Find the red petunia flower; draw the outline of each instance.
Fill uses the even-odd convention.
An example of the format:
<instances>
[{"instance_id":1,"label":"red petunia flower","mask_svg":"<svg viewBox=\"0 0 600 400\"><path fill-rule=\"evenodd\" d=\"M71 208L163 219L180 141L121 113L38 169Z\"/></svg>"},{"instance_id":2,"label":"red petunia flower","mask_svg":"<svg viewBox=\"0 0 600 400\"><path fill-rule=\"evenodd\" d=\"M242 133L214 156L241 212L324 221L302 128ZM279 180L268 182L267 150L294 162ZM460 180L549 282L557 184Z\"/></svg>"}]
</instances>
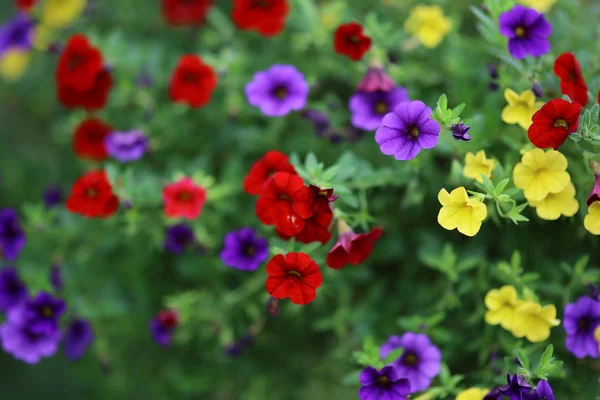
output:
<instances>
[{"instance_id":1,"label":"red petunia flower","mask_svg":"<svg viewBox=\"0 0 600 400\"><path fill-rule=\"evenodd\" d=\"M288 297L295 304L307 304L313 301L316 297L316 289L321 286L323 279L322 275L318 266L307 254L303 253L289 252L285 257L280 254L274 256L267 264L266 269L268 276L266 283L267 292L273 297L279 299L284 299Z\"/></svg>"},{"instance_id":2,"label":"red petunia flower","mask_svg":"<svg viewBox=\"0 0 600 400\"><path fill-rule=\"evenodd\" d=\"M196 185L188 176L176 182L165 186L163 190L163 199L165 206L165 214L169 217L183 217L189 219L195 219L200 215L204 204L206 200L206 190L200 186Z\"/></svg>"},{"instance_id":3,"label":"red petunia flower","mask_svg":"<svg viewBox=\"0 0 600 400\"><path fill-rule=\"evenodd\" d=\"M281 32L285 26L286 18L290 8L286 0L233 0L233 7L231 16L233 21L239 29L246 30L253 30L266 37L274 36Z\"/></svg>"},{"instance_id":4,"label":"red petunia flower","mask_svg":"<svg viewBox=\"0 0 600 400\"><path fill-rule=\"evenodd\" d=\"M181 102L186 103L192 107L201 107L207 104L210 100L213 92L217 85L218 78L212 67L204 63L201 58L195 55L188 54L183 56L179 61L172 75L169 87L169 92L171 99L175 102Z\"/></svg>"},{"instance_id":5,"label":"red petunia flower","mask_svg":"<svg viewBox=\"0 0 600 400\"><path fill-rule=\"evenodd\" d=\"M355 234L342 220L340 223L340 231L338 241L329 252L327 256L327 265L334 269L340 269L349 264L356 265L360 264L366 260L374 249L374 243L378 240L382 233L381 228L373 228L370 232L361 234Z\"/></svg>"},{"instance_id":6,"label":"red petunia flower","mask_svg":"<svg viewBox=\"0 0 600 400\"><path fill-rule=\"evenodd\" d=\"M331 230L331 226L334 216L331 211L324 213L316 213L310 218L305 220L305 226L295 237L297 241L304 243L320 242L324 245L331 239L332 235Z\"/></svg>"},{"instance_id":7,"label":"red petunia flower","mask_svg":"<svg viewBox=\"0 0 600 400\"><path fill-rule=\"evenodd\" d=\"M72 145L74 153L78 155L79 157L99 161L105 160L108 156L104 142L106 136L112 132L113 128L109 125L98 119L90 118L85 120L77 127L73 136Z\"/></svg>"},{"instance_id":8,"label":"red petunia flower","mask_svg":"<svg viewBox=\"0 0 600 400\"><path fill-rule=\"evenodd\" d=\"M315 213L331 213L332 211L330 203L338 199L340 197L333 194L334 188L326 189L322 189L314 185L309 185L309 191L311 207Z\"/></svg>"},{"instance_id":9,"label":"red petunia flower","mask_svg":"<svg viewBox=\"0 0 600 400\"><path fill-rule=\"evenodd\" d=\"M543 149L552 147L555 151L564 143L570 134L577 131L579 126L579 119L582 107L579 103L571 103L563 99L555 99L549 101L539 110L532 116L532 125L529 127L528 134L530 141L536 146Z\"/></svg>"},{"instance_id":10,"label":"red petunia flower","mask_svg":"<svg viewBox=\"0 0 600 400\"><path fill-rule=\"evenodd\" d=\"M177 26L182 25L199 25L205 22L205 18L213 4L213 0L162 0L162 12L165 20L171 25Z\"/></svg>"},{"instance_id":11,"label":"red petunia flower","mask_svg":"<svg viewBox=\"0 0 600 400\"><path fill-rule=\"evenodd\" d=\"M297 174L294 168L288 161L288 156L278 151L268 151L261 159L254 163L244 180L243 183L244 190L249 194L254 195L259 195L266 181L276 172L286 172L292 174Z\"/></svg>"},{"instance_id":12,"label":"red petunia flower","mask_svg":"<svg viewBox=\"0 0 600 400\"><path fill-rule=\"evenodd\" d=\"M108 70L104 70L96 76L93 86L87 91L83 92L79 92L70 87L59 84L57 87L57 95L58 99L63 106L67 108L75 108L80 107L89 111L93 111L101 109L105 107L107 103L111 88L113 87L113 81L111 73Z\"/></svg>"},{"instance_id":13,"label":"red petunia flower","mask_svg":"<svg viewBox=\"0 0 600 400\"><path fill-rule=\"evenodd\" d=\"M15 0L14 3L15 3L15 7L22 11L28 11L32 9L36 4L38 0Z\"/></svg>"},{"instance_id":14,"label":"red petunia flower","mask_svg":"<svg viewBox=\"0 0 600 400\"><path fill-rule=\"evenodd\" d=\"M275 225L276 229L286 236L294 236L304 229L306 219L310 218L313 214L309 201L309 192L301 177L285 172L277 172L266 182L256 204L256 214L262 223L269 225Z\"/></svg>"},{"instance_id":15,"label":"red petunia flower","mask_svg":"<svg viewBox=\"0 0 600 400\"><path fill-rule=\"evenodd\" d=\"M343 24L338 27L334 33L334 50L339 54L344 55L355 61L361 60L365 53L370 49L372 41L369 37L363 34L363 28L359 23L351 22L352 23Z\"/></svg>"},{"instance_id":16,"label":"red petunia flower","mask_svg":"<svg viewBox=\"0 0 600 400\"><path fill-rule=\"evenodd\" d=\"M588 102L588 88L584 79L580 65L573 53L568 52L562 54L555 60L554 69L555 74L561 79L560 86L562 94L567 95L573 101L585 106Z\"/></svg>"},{"instance_id":17,"label":"red petunia flower","mask_svg":"<svg viewBox=\"0 0 600 400\"><path fill-rule=\"evenodd\" d=\"M56 74L56 81L59 86L63 86L78 92L88 92L95 86L97 77L104 70L104 64L102 56L99 50L92 46L86 36L81 34L74 34L68 41L59 59Z\"/></svg>"},{"instance_id":18,"label":"red petunia flower","mask_svg":"<svg viewBox=\"0 0 600 400\"><path fill-rule=\"evenodd\" d=\"M113 192L105 172L101 170L97 170L88 172L77 180L72 187L70 195L66 203L67 208L70 212L83 215L90 218L97 217L105 218L111 216L117 211L119 204L119 199Z\"/></svg>"}]
</instances>

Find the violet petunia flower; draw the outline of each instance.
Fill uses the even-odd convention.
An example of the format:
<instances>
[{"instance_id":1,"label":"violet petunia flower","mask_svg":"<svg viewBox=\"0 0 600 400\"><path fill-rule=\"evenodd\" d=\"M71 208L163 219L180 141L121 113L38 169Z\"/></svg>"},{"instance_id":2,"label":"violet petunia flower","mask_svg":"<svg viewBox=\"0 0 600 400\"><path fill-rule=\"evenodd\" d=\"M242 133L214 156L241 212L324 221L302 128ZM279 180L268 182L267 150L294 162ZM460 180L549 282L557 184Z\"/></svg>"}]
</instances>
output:
<instances>
[{"instance_id":1,"label":"violet petunia flower","mask_svg":"<svg viewBox=\"0 0 600 400\"><path fill-rule=\"evenodd\" d=\"M81 358L85 353L88 348L93 342L95 338L95 334L91 324L86 320L78 319L71 322L66 329L63 341L64 352L67 358L72 361L75 361Z\"/></svg>"},{"instance_id":2,"label":"violet petunia flower","mask_svg":"<svg viewBox=\"0 0 600 400\"><path fill-rule=\"evenodd\" d=\"M401 103L395 110L384 117L382 125L376 132L375 137L376 142L380 145L380 149L383 154L392 155L398 160L409 160L415 158L422 149L429 149L435 147L438 142L440 131L440 124L430 117L432 110L419 100Z\"/></svg>"},{"instance_id":3,"label":"violet petunia flower","mask_svg":"<svg viewBox=\"0 0 600 400\"><path fill-rule=\"evenodd\" d=\"M166 232L164 245L167 250L175 254L182 254L189 245L194 244L196 240L194 232L191 227L184 223L181 223L174 225L167 228Z\"/></svg>"},{"instance_id":4,"label":"violet petunia flower","mask_svg":"<svg viewBox=\"0 0 600 400\"><path fill-rule=\"evenodd\" d=\"M8 50L14 50L27 51L32 48L34 36L34 29L35 25L32 19L27 15L23 13L18 13L9 21L0 27L0 54L1 54Z\"/></svg>"},{"instance_id":5,"label":"violet petunia flower","mask_svg":"<svg viewBox=\"0 0 600 400\"><path fill-rule=\"evenodd\" d=\"M551 387L548 382L549 381L544 380L540 380L534 393L535 397L533 397L533 399L538 400L556 400Z\"/></svg>"},{"instance_id":6,"label":"violet petunia flower","mask_svg":"<svg viewBox=\"0 0 600 400\"><path fill-rule=\"evenodd\" d=\"M46 209L50 209L62 203L63 201L63 193L60 187L56 185L52 185L47 188L43 195L43 199L44 203Z\"/></svg>"},{"instance_id":7,"label":"violet petunia flower","mask_svg":"<svg viewBox=\"0 0 600 400\"><path fill-rule=\"evenodd\" d=\"M260 108L263 114L270 117L279 116L284 116L292 111L302 109L306 104L309 91L309 86L306 81L304 75L291 65L285 65L275 64L267 70L258 72L254 75L253 80L245 86L245 92L248 102L252 105Z\"/></svg>"},{"instance_id":8,"label":"violet petunia flower","mask_svg":"<svg viewBox=\"0 0 600 400\"><path fill-rule=\"evenodd\" d=\"M349 101L349 108L352 114L351 121L352 125L357 128L372 131L380 127L384 118L389 112L393 110L402 103L409 100L407 92L403 87L398 87L388 92L379 91L373 92L366 92L358 91L352 95Z\"/></svg>"},{"instance_id":9,"label":"violet petunia flower","mask_svg":"<svg viewBox=\"0 0 600 400\"><path fill-rule=\"evenodd\" d=\"M19 223L17 213L11 208L5 208L0 210L0 257L3 257L8 260L15 260L18 256L26 242L26 237L24 232Z\"/></svg>"},{"instance_id":10,"label":"violet petunia flower","mask_svg":"<svg viewBox=\"0 0 600 400\"><path fill-rule=\"evenodd\" d=\"M567 335L565 344L568 350L577 358L583 358L587 356L594 358L600 357L600 352L598 344L594 337L594 331L600 324L600 301L587 296L580 296L576 302L567 304L564 310L564 320L563 324Z\"/></svg>"},{"instance_id":11,"label":"violet petunia flower","mask_svg":"<svg viewBox=\"0 0 600 400\"><path fill-rule=\"evenodd\" d=\"M137 130L125 132L118 132L116 131L106 136L104 141L106 150L109 155L122 163L135 161L139 159L144 155L148 148L148 140L144 133Z\"/></svg>"},{"instance_id":12,"label":"violet petunia flower","mask_svg":"<svg viewBox=\"0 0 600 400\"><path fill-rule=\"evenodd\" d=\"M502 386L498 388L498 392L503 395L512 399L518 400L522 400L526 395L531 393L531 388L523 376L517 374L513 375L507 374L507 385Z\"/></svg>"},{"instance_id":13,"label":"violet petunia flower","mask_svg":"<svg viewBox=\"0 0 600 400\"><path fill-rule=\"evenodd\" d=\"M22 304L28 298L28 292L27 288L20 278L16 269L12 267L6 267L0 270L0 310L6 312Z\"/></svg>"},{"instance_id":14,"label":"violet petunia flower","mask_svg":"<svg viewBox=\"0 0 600 400\"><path fill-rule=\"evenodd\" d=\"M63 288L63 284L62 273L60 265L56 264L56 263L51 266L50 270L49 279L51 284L55 291L60 292Z\"/></svg>"},{"instance_id":15,"label":"violet petunia flower","mask_svg":"<svg viewBox=\"0 0 600 400\"><path fill-rule=\"evenodd\" d=\"M590 166L594 172L595 178L595 183L593 188L588 197L587 201L587 205L589 206L596 201L600 201L600 164L595 161L591 160L590 162Z\"/></svg>"},{"instance_id":16,"label":"violet petunia flower","mask_svg":"<svg viewBox=\"0 0 600 400\"><path fill-rule=\"evenodd\" d=\"M501 14L499 18L499 26L501 34L509 38L508 45L508 49L510 53L514 58L521 59L528 55L535 57L540 57L550 51L550 44L548 38L552 32L552 26L546 19L544 15L533 9L525 7L521 5L515 5L512 9Z\"/></svg>"},{"instance_id":17,"label":"violet petunia flower","mask_svg":"<svg viewBox=\"0 0 600 400\"><path fill-rule=\"evenodd\" d=\"M318 110L314 109L306 109L301 112L301 116L308 121L311 122L314 127L317 136L322 137L325 135L330 128L331 125L329 117L324 113Z\"/></svg>"},{"instance_id":18,"label":"violet petunia flower","mask_svg":"<svg viewBox=\"0 0 600 400\"><path fill-rule=\"evenodd\" d=\"M45 292L40 292L36 297L28 299L19 307L9 310L7 318L11 321L17 322L22 319L26 320L30 331L40 333L51 334L54 330L59 329L59 321L61 317L66 311L66 304L62 299L54 297L50 294Z\"/></svg>"},{"instance_id":19,"label":"violet petunia flower","mask_svg":"<svg viewBox=\"0 0 600 400\"><path fill-rule=\"evenodd\" d=\"M229 267L244 271L254 271L269 257L268 243L266 239L258 236L256 232L253 228L246 227L239 230L230 232L224 236L224 247L221 252L220 257L224 264Z\"/></svg>"},{"instance_id":20,"label":"violet petunia flower","mask_svg":"<svg viewBox=\"0 0 600 400\"><path fill-rule=\"evenodd\" d=\"M179 324L179 316L176 311L167 309L159 312L157 316L150 321L149 326L150 332L153 339L156 343L162 346L167 347L171 345L173 332Z\"/></svg>"},{"instance_id":21,"label":"violet petunia flower","mask_svg":"<svg viewBox=\"0 0 600 400\"><path fill-rule=\"evenodd\" d=\"M357 87L358 91L365 92L375 92L379 91L384 92L388 92L394 90L396 86L394 82L385 72L384 68L380 67L369 67L367 71Z\"/></svg>"},{"instance_id":22,"label":"violet petunia flower","mask_svg":"<svg viewBox=\"0 0 600 400\"><path fill-rule=\"evenodd\" d=\"M361 386L358 395L361 400L406 400L409 393L411 393L411 387L408 379L400 378L395 369L391 366L386 366L379 371L373 367L366 367L361 373L359 378Z\"/></svg>"},{"instance_id":23,"label":"violet petunia flower","mask_svg":"<svg viewBox=\"0 0 600 400\"><path fill-rule=\"evenodd\" d=\"M396 336L391 336L385 344L380 349L380 357L383 359L394 350L398 348L404 348L401 357L391 363L399 377L407 378L410 383L410 387L411 393L422 391L429 387L433 378L439 374L441 369L441 353L438 347L432 344L427 335L410 332L405 332L402 337Z\"/></svg>"},{"instance_id":24,"label":"violet petunia flower","mask_svg":"<svg viewBox=\"0 0 600 400\"><path fill-rule=\"evenodd\" d=\"M223 349L224 354L232 358L238 357L243 354L246 349L254 343L254 337L251 333L247 333Z\"/></svg>"},{"instance_id":25,"label":"violet petunia flower","mask_svg":"<svg viewBox=\"0 0 600 400\"><path fill-rule=\"evenodd\" d=\"M454 139L459 140L468 141L472 139L473 138L469 135L468 134L469 129L470 131L470 126L465 125L465 124L461 122L459 123L451 126L451 132Z\"/></svg>"}]
</instances>

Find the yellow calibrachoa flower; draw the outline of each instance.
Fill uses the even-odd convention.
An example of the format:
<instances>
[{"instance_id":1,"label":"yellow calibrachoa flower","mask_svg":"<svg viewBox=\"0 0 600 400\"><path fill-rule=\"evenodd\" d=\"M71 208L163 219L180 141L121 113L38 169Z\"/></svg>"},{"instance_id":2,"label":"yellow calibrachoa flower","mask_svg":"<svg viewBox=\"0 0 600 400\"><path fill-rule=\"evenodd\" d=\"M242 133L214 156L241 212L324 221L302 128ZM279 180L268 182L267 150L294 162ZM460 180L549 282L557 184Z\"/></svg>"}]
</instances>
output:
<instances>
[{"instance_id":1,"label":"yellow calibrachoa flower","mask_svg":"<svg viewBox=\"0 0 600 400\"><path fill-rule=\"evenodd\" d=\"M557 220L562 215L570 217L576 214L579 209L579 204L575 196L576 191L574 185L570 182L563 190L557 193L550 193L542 200L538 202L533 201L529 201L529 205L535 207L539 217L546 220Z\"/></svg>"},{"instance_id":2,"label":"yellow calibrachoa flower","mask_svg":"<svg viewBox=\"0 0 600 400\"><path fill-rule=\"evenodd\" d=\"M47 26L41 24L36 27L34 40L33 43L33 47L38 50L43 51L48 49L55 35L55 31L51 28Z\"/></svg>"},{"instance_id":3,"label":"yellow calibrachoa flower","mask_svg":"<svg viewBox=\"0 0 600 400\"><path fill-rule=\"evenodd\" d=\"M26 70L28 66L30 57L29 53L17 50L8 50L4 54L0 60L0 75L4 79L8 81L16 81L23 75Z\"/></svg>"},{"instance_id":4,"label":"yellow calibrachoa flower","mask_svg":"<svg viewBox=\"0 0 600 400\"><path fill-rule=\"evenodd\" d=\"M544 151L536 148L524 154L520 163L515 166L513 173L513 177L515 186L524 190L524 194L528 201L537 202L542 201L550 193L559 193L570 183L570 176L566 171L568 164L566 157L557 151L553 150Z\"/></svg>"},{"instance_id":5,"label":"yellow calibrachoa flower","mask_svg":"<svg viewBox=\"0 0 600 400\"><path fill-rule=\"evenodd\" d=\"M518 94L511 89L507 88L504 93L505 98L508 104L502 111L501 117L504 122L508 124L518 124L527 131L532 123L532 117L544 103L540 102L536 102L535 94L530 89Z\"/></svg>"},{"instance_id":6,"label":"yellow calibrachoa flower","mask_svg":"<svg viewBox=\"0 0 600 400\"><path fill-rule=\"evenodd\" d=\"M481 150L475 154L468 152L465 157L465 166L463 170L463 175L468 178L475 179L478 183L483 183L482 174L489 178L490 177L495 166L495 161L491 159L487 159L486 156L485 151Z\"/></svg>"},{"instance_id":7,"label":"yellow calibrachoa flower","mask_svg":"<svg viewBox=\"0 0 600 400\"><path fill-rule=\"evenodd\" d=\"M458 394L458 395L455 400L481 400L491 391L488 389L474 388L470 388Z\"/></svg>"},{"instance_id":8,"label":"yellow calibrachoa flower","mask_svg":"<svg viewBox=\"0 0 600 400\"><path fill-rule=\"evenodd\" d=\"M444 229L451 230L456 229L464 235L472 237L479 231L483 220L487 217L487 208L485 204L477 198L469 198L464 187L455 188L450 194L443 188L438 194L438 199L442 206L438 215L438 222Z\"/></svg>"},{"instance_id":9,"label":"yellow calibrachoa flower","mask_svg":"<svg viewBox=\"0 0 600 400\"><path fill-rule=\"evenodd\" d=\"M596 328L594 332L594 337L595 341L599 343L599 347L600 345L600 326Z\"/></svg>"},{"instance_id":10,"label":"yellow calibrachoa flower","mask_svg":"<svg viewBox=\"0 0 600 400\"><path fill-rule=\"evenodd\" d=\"M488 310L485 315L485 322L491 325L496 325L500 324L505 330L511 330L516 309L522 302L518 297L516 289L510 285L506 285L498 289L493 289L488 292L484 298L484 302Z\"/></svg>"},{"instance_id":11,"label":"yellow calibrachoa flower","mask_svg":"<svg viewBox=\"0 0 600 400\"><path fill-rule=\"evenodd\" d=\"M71 24L84 10L86 5L86 0L45 0L43 6L41 17L41 24L49 27L58 28L64 27Z\"/></svg>"},{"instance_id":12,"label":"yellow calibrachoa flower","mask_svg":"<svg viewBox=\"0 0 600 400\"><path fill-rule=\"evenodd\" d=\"M600 235L600 201L595 201L588 207L588 213L584 220L584 226L586 230L595 235Z\"/></svg>"},{"instance_id":13,"label":"yellow calibrachoa flower","mask_svg":"<svg viewBox=\"0 0 600 400\"><path fill-rule=\"evenodd\" d=\"M519 4L520 3L526 6L534 9L542 13L545 13L550 10L550 9L556 2L556 0L519 0Z\"/></svg>"},{"instance_id":14,"label":"yellow calibrachoa flower","mask_svg":"<svg viewBox=\"0 0 600 400\"><path fill-rule=\"evenodd\" d=\"M418 5L412 9L408 18L405 23L404 27L406 31L414 36L420 41L422 45L428 48L433 48L439 45L445 36L452 28L452 22L445 16L441 7L437 6L432 6Z\"/></svg>"},{"instance_id":15,"label":"yellow calibrachoa flower","mask_svg":"<svg viewBox=\"0 0 600 400\"><path fill-rule=\"evenodd\" d=\"M560 325L560 320L556 319L557 311L555 305L547 305L543 307L539 304L532 301L528 301L518 306L515 312L511 331L516 338L526 337L529 341L534 343L546 340L550 335L550 331L551 327Z\"/></svg>"}]
</instances>

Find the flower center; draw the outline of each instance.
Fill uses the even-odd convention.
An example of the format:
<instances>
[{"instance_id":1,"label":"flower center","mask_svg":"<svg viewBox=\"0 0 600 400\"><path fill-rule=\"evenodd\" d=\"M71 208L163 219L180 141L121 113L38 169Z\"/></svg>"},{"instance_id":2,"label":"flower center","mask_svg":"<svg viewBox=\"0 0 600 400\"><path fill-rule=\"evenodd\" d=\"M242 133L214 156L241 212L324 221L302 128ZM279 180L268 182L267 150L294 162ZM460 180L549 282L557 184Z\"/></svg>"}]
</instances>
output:
<instances>
[{"instance_id":1,"label":"flower center","mask_svg":"<svg viewBox=\"0 0 600 400\"><path fill-rule=\"evenodd\" d=\"M518 26L515 30L515 32L516 36L520 38L520 37L524 37L526 34L526 29L522 26Z\"/></svg>"},{"instance_id":2,"label":"flower center","mask_svg":"<svg viewBox=\"0 0 600 400\"><path fill-rule=\"evenodd\" d=\"M185 72L183 75L183 81L187 83L197 83L198 81L198 79L197 74L190 72Z\"/></svg>"},{"instance_id":3,"label":"flower center","mask_svg":"<svg viewBox=\"0 0 600 400\"><path fill-rule=\"evenodd\" d=\"M299 279L302 279L302 275L299 272L295 271L291 270L293 271L289 271L288 270L287 275L291 275L295 276Z\"/></svg>"},{"instance_id":4,"label":"flower center","mask_svg":"<svg viewBox=\"0 0 600 400\"><path fill-rule=\"evenodd\" d=\"M359 42L359 39L357 35L350 35L349 38L348 37L350 43L355 44Z\"/></svg>"},{"instance_id":5,"label":"flower center","mask_svg":"<svg viewBox=\"0 0 600 400\"><path fill-rule=\"evenodd\" d=\"M278 197L280 200L291 201L292 199L289 195L285 193L282 193L278 195Z\"/></svg>"},{"instance_id":6,"label":"flower center","mask_svg":"<svg viewBox=\"0 0 600 400\"><path fill-rule=\"evenodd\" d=\"M388 385L390 383L387 376L382 376L378 378L377 379L378 384L383 385Z\"/></svg>"},{"instance_id":7,"label":"flower center","mask_svg":"<svg viewBox=\"0 0 600 400\"><path fill-rule=\"evenodd\" d=\"M253 245L251 244L246 244L243 249L243 254L247 256L251 256L255 254L255 249Z\"/></svg>"},{"instance_id":8,"label":"flower center","mask_svg":"<svg viewBox=\"0 0 600 400\"><path fill-rule=\"evenodd\" d=\"M560 127L564 128L564 129L568 130L568 123L563 119L559 119L555 121L553 125L555 128Z\"/></svg>"},{"instance_id":9,"label":"flower center","mask_svg":"<svg viewBox=\"0 0 600 400\"><path fill-rule=\"evenodd\" d=\"M409 133L413 138L417 138L419 135L419 130L415 125L409 132Z\"/></svg>"},{"instance_id":10,"label":"flower center","mask_svg":"<svg viewBox=\"0 0 600 400\"><path fill-rule=\"evenodd\" d=\"M416 366L418 363L418 358L416 354L412 353L406 353L404 357L403 358L403 364L409 366Z\"/></svg>"},{"instance_id":11,"label":"flower center","mask_svg":"<svg viewBox=\"0 0 600 400\"><path fill-rule=\"evenodd\" d=\"M72 71L80 65L83 59L78 56L72 56L74 57L70 58L68 63L67 68L70 71Z\"/></svg>"},{"instance_id":12,"label":"flower center","mask_svg":"<svg viewBox=\"0 0 600 400\"><path fill-rule=\"evenodd\" d=\"M254 7L261 8L268 8L270 5L270 0L254 0L252 3L253 8Z\"/></svg>"},{"instance_id":13,"label":"flower center","mask_svg":"<svg viewBox=\"0 0 600 400\"><path fill-rule=\"evenodd\" d=\"M578 329L583 330L584 330L590 327L590 320L587 318L583 317L583 318L578 319L577 323Z\"/></svg>"},{"instance_id":14,"label":"flower center","mask_svg":"<svg viewBox=\"0 0 600 400\"><path fill-rule=\"evenodd\" d=\"M281 86L274 89L273 93L275 96L276 97L282 100L286 98L288 93L287 94L287 89L284 87Z\"/></svg>"},{"instance_id":15,"label":"flower center","mask_svg":"<svg viewBox=\"0 0 600 400\"><path fill-rule=\"evenodd\" d=\"M52 308L48 306L43 306L40 311L43 316L48 318L53 316L53 310Z\"/></svg>"},{"instance_id":16,"label":"flower center","mask_svg":"<svg viewBox=\"0 0 600 400\"><path fill-rule=\"evenodd\" d=\"M96 198L98 194L96 190L93 188L88 188L85 193L86 197L91 198Z\"/></svg>"},{"instance_id":17,"label":"flower center","mask_svg":"<svg viewBox=\"0 0 600 400\"><path fill-rule=\"evenodd\" d=\"M191 194L189 192L185 191L184 192L180 192L177 196L177 199L181 201L190 201L192 198Z\"/></svg>"},{"instance_id":18,"label":"flower center","mask_svg":"<svg viewBox=\"0 0 600 400\"><path fill-rule=\"evenodd\" d=\"M374 109L376 113L381 114L388 112L388 105L386 102L382 101L377 101L379 102L375 103Z\"/></svg>"}]
</instances>

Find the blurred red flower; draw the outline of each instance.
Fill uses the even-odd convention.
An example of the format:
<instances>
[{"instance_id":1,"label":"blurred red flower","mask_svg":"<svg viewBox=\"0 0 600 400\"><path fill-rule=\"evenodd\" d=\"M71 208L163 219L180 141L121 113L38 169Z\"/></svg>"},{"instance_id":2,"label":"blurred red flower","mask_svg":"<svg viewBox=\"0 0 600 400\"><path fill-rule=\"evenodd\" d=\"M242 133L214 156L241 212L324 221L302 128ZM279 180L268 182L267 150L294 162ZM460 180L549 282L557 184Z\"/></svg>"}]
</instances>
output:
<instances>
[{"instance_id":1,"label":"blurred red flower","mask_svg":"<svg viewBox=\"0 0 600 400\"><path fill-rule=\"evenodd\" d=\"M380 238L382 231L380 228L373 228L369 233L355 234L346 224L347 230L342 231L339 236L338 241L329 252L327 256L327 265L334 269L340 269L348 264L357 265L365 261L373 251L375 242Z\"/></svg>"},{"instance_id":2,"label":"blurred red flower","mask_svg":"<svg viewBox=\"0 0 600 400\"><path fill-rule=\"evenodd\" d=\"M288 156L278 151L269 151L259 160L253 164L248 174L244 179L243 184L244 189L248 194L255 195L259 195L266 181L276 172L285 172L296 175L294 167L288 162Z\"/></svg>"},{"instance_id":3,"label":"blurred red flower","mask_svg":"<svg viewBox=\"0 0 600 400\"><path fill-rule=\"evenodd\" d=\"M352 23L343 24L338 27L334 33L334 50L339 54L344 55L355 61L361 60L365 53L370 49L372 41L369 37L363 34L363 28L359 23L351 22Z\"/></svg>"},{"instance_id":4,"label":"blurred red flower","mask_svg":"<svg viewBox=\"0 0 600 400\"><path fill-rule=\"evenodd\" d=\"M106 69L97 75L93 85L90 90L83 92L79 92L69 87L61 85L57 86L57 95L58 99L63 106L69 108L73 108L80 107L92 111L104 108L107 104L110 91L113 85L113 81L111 73Z\"/></svg>"},{"instance_id":5,"label":"blurred red flower","mask_svg":"<svg viewBox=\"0 0 600 400\"><path fill-rule=\"evenodd\" d=\"M213 4L213 0L162 0L162 12L165 20L170 24L175 26L182 25L199 25L205 22L205 18Z\"/></svg>"},{"instance_id":6,"label":"blurred red flower","mask_svg":"<svg viewBox=\"0 0 600 400\"><path fill-rule=\"evenodd\" d=\"M532 116L532 125L529 127L528 134L530 140L536 147L544 149L552 147L555 151L564 143L570 134L577 131L579 126L579 119L582 107L579 103L571 103L563 99L555 99L549 101L539 110Z\"/></svg>"},{"instance_id":7,"label":"blurred red flower","mask_svg":"<svg viewBox=\"0 0 600 400\"><path fill-rule=\"evenodd\" d=\"M14 0L15 6L17 8L22 11L28 11L36 5L38 0Z\"/></svg>"},{"instance_id":8,"label":"blurred red flower","mask_svg":"<svg viewBox=\"0 0 600 400\"><path fill-rule=\"evenodd\" d=\"M212 67L204 63L199 56L188 54L181 57L172 75L169 87L169 92L171 99L175 102L180 102L185 103L192 107L201 107L207 104L210 100L213 92L217 85L218 78Z\"/></svg>"},{"instance_id":9,"label":"blurred red flower","mask_svg":"<svg viewBox=\"0 0 600 400\"><path fill-rule=\"evenodd\" d=\"M240 30L254 30L263 36L268 37L277 35L284 29L289 8L286 0L233 0L233 7L231 15L233 21Z\"/></svg>"},{"instance_id":10,"label":"blurred red flower","mask_svg":"<svg viewBox=\"0 0 600 400\"><path fill-rule=\"evenodd\" d=\"M316 289L321 286L323 279L322 275L318 266L307 254L291 252L284 256L280 254L274 256L267 264L266 268L268 276L266 283L267 292L273 297L279 299L284 299L288 297L295 304L307 304L313 301L316 297Z\"/></svg>"},{"instance_id":11,"label":"blurred red flower","mask_svg":"<svg viewBox=\"0 0 600 400\"><path fill-rule=\"evenodd\" d=\"M201 213L203 206L206 201L206 190L202 187L194 183L191 178L186 177L174 183L166 185L163 190L163 198L165 209L165 214L169 217L183 217L189 219L196 219Z\"/></svg>"},{"instance_id":12,"label":"blurred red flower","mask_svg":"<svg viewBox=\"0 0 600 400\"><path fill-rule=\"evenodd\" d=\"M108 180L105 172L101 170L95 170L87 173L78 179L74 184L71 190L71 193L66 203L67 208L70 212L82 215L90 218L97 217L105 218L111 216L117 211L119 204L119 198L112 192L112 188Z\"/></svg>"},{"instance_id":13,"label":"blurred red flower","mask_svg":"<svg viewBox=\"0 0 600 400\"><path fill-rule=\"evenodd\" d=\"M97 76L104 70L104 64L102 56L99 50L92 46L86 36L81 34L74 34L68 41L59 59L56 72L57 85L67 87L77 92L86 92L92 89L95 84Z\"/></svg>"},{"instance_id":14,"label":"blurred red flower","mask_svg":"<svg viewBox=\"0 0 600 400\"><path fill-rule=\"evenodd\" d=\"M556 58L554 65L554 72L560 79L560 87L562 94L569 96L571 100L584 106L588 104L588 88L584 79L579 62L578 62L573 53L567 52Z\"/></svg>"},{"instance_id":15,"label":"blurred red flower","mask_svg":"<svg viewBox=\"0 0 600 400\"><path fill-rule=\"evenodd\" d=\"M80 123L75 130L72 141L73 152L80 157L98 161L105 160L108 156L104 142L105 137L114 130L111 126L96 118L88 118Z\"/></svg>"}]
</instances>

